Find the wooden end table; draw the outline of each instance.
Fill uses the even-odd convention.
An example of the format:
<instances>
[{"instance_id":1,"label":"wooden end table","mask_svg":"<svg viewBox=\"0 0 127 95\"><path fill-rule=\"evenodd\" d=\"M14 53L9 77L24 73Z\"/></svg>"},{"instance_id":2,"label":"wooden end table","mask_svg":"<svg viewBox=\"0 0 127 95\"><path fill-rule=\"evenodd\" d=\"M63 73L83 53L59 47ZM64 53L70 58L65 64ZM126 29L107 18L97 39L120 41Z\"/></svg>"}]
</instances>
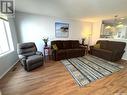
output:
<instances>
[{"instance_id":1,"label":"wooden end table","mask_svg":"<svg viewBox=\"0 0 127 95\"><path fill-rule=\"evenodd\" d=\"M44 46L43 51L44 49L44 58L45 60L47 55L48 56L50 60L51 51L51 47L49 46Z\"/></svg>"},{"instance_id":2,"label":"wooden end table","mask_svg":"<svg viewBox=\"0 0 127 95\"><path fill-rule=\"evenodd\" d=\"M88 54L88 44L85 44L81 46L85 47L85 54Z\"/></svg>"}]
</instances>

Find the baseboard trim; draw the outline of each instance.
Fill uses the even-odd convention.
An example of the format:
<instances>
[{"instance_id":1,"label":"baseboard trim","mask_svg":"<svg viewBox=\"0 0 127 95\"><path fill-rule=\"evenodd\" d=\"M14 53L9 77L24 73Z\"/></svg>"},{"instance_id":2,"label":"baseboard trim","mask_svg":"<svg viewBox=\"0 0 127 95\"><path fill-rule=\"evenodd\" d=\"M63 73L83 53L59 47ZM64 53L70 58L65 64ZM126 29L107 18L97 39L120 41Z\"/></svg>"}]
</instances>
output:
<instances>
[{"instance_id":1,"label":"baseboard trim","mask_svg":"<svg viewBox=\"0 0 127 95\"><path fill-rule=\"evenodd\" d=\"M0 76L0 80L1 79L13 68L19 61L20 60L17 60L5 73Z\"/></svg>"}]
</instances>

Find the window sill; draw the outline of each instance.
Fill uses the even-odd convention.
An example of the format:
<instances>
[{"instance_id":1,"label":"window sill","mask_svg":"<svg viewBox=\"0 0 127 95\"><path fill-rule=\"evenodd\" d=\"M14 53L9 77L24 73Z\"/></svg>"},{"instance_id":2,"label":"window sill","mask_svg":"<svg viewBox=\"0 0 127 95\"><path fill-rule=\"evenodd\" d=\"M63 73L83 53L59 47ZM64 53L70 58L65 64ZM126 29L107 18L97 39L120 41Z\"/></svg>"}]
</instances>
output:
<instances>
[{"instance_id":1,"label":"window sill","mask_svg":"<svg viewBox=\"0 0 127 95\"><path fill-rule=\"evenodd\" d=\"M13 50L11 50L5 53L1 54L0 53L0 57L6 56L7 55L15 51Z\"/></svg>"}]
</instances>

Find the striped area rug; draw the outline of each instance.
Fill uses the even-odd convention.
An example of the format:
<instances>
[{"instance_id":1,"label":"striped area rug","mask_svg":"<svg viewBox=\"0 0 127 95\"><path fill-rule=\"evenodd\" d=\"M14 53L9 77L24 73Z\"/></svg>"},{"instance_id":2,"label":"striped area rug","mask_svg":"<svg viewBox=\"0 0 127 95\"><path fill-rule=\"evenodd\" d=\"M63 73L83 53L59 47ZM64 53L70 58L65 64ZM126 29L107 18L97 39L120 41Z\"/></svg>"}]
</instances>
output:
<instances>
[{"instance_id":1,"label":"striped area rug","mask_svg":"<svg viewBox=\"0 0 127 95\"><path fill-rule=\"evenodd\" d=\"M110 75L115 72L119 71L120 69L124 68L124 67L115 63L111 62L105 60L91 55L86 55L88 56L73 58L69 59L61 60L61 63L63 63L72 76L74 78L78 85L82 87L83 86L84 86L89 83L101 78L105 76Z\"/></svg>"}]
</instances>

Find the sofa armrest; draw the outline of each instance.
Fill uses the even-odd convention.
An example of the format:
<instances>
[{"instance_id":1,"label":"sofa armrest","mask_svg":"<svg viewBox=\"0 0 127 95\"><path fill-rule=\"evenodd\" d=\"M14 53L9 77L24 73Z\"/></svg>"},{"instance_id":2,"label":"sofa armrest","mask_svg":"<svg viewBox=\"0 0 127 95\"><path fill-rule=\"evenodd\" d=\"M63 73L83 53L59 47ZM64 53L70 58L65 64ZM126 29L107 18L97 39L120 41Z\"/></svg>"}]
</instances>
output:
<instances>
[{"instance_id":1,"label":"sofa armrest","mask_svg":"<svg viewBox=\"0 0 127 95\"><path fill-rule=\"evenodd\" d=\"M56 60L56 54L57 50L51 49L51 53L53 61L54 60Z\"/></svg>"},{"instance_id":2,"label":"sofa armrest","mask_svg":"<svg viewBox=\"0 0 127 95\"><path fill-rule=\"evenodd\" d=\"M18 55L20 61L22 66L26 69L26 63L27 57L23 55Z\"/></svg>"},{"instance_id":3,"label":"sofa armrest","mask_svg":"<svg viewBox=\"0 0 127 95\"><path fill-rule=\"evenodd\" d=\"M79 46L79 48L86 48L83 46Z\"/></svg>"},{"instance_id":4,"label":"sofa armrest","mask_svg":"<svg viewBox=\"0 0 127 95\"><path fill-rule=\"evenodd\" d=\"M23 55L18 55L18 56L20 60L25 59L27 59L27 57Z\"/></svg>"},{"instance_id":5,"label":"sofa armrest","mask_svg":"<svg viewBox=\"0 0 127 95\"><path fill-rule=\"evenodd\" d=\"M89 46L85 45L80 44L79 47L80 48L85 49Z\"/></svg>"},{"instance_id":6,"label":"sofa armrest","mask_svg":"<svg viewBox=\"0 0 127 95\"><path fill-rule=\"evenodd\" d=\"M38 55L42 55L43 56L42 52L38 51L35 53Z\"/></svg>"},{"instance_id":7,"label":"sofa armrest","mask_svg":"<svg viewBox=\"0 0 127 95\"><path fill-rule=\"evenodd\" d=\"M115 61L120 60L125 51L113 51L113 56L112 60Z\"/></svg>"}]
</instances>

